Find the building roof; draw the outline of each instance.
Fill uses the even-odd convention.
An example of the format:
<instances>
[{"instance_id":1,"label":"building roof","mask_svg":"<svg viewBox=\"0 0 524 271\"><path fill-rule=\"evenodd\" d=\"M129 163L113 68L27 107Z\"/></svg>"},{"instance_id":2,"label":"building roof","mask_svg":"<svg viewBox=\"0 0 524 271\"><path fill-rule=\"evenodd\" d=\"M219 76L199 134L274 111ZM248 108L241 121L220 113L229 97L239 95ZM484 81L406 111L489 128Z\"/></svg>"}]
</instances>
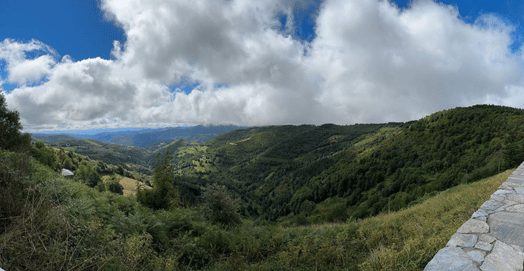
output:
<instances>
[{"instance_id":1,"label":"building roof","mask_svg":"<svg viewBox=\"0 0 524 271\"><path fill-rule=\"evenodd\" d=\"M67 169L63 168L61 172L61 175L66 177L69 176L74 176L74 174L70 171Z\"/></svg>"}]
</instances>

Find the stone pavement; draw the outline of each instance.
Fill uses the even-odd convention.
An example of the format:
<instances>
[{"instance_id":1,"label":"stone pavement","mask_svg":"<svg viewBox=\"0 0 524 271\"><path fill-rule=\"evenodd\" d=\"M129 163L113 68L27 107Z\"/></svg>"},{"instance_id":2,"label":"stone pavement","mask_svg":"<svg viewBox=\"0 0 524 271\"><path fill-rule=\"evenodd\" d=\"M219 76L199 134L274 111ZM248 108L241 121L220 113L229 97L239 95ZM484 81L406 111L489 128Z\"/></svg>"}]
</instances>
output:
<instances>
[{"instance_id":1,"label":"stone pavement","mask_svg":"<svg viewBox=\"0 0 524 271\"><path fill-rule=\"evenodd\" d=\"M524 260L524 163L522 163L488 200L474 213L470 219L463 224L451 238L445 248L441 249L427 265L424 271L451 270L475 270L490 271L523 270Z\"/></svg>"}]
</instances>

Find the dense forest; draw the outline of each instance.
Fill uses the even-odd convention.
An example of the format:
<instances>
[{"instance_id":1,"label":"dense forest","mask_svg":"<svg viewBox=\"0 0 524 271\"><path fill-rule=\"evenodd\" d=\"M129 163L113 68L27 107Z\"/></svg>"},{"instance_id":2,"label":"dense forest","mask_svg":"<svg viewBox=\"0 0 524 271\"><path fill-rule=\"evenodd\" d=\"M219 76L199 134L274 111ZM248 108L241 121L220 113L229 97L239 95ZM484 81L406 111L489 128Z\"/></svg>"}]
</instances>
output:
<instances>
[{"instance_id":1,"label":"dense forest","mask_svg":"<svg viewBox=\"0 0 524 271\"><path fill-rule=\"evenodd\" d=\"M78 154L74 150L31 141L31 135L22 134L18 113L7 109L4 97L0 94L0 268L7 270L421 270L451 236L512 172L506 171L524 161L523 110L486 105L442 111L413 122L380 124L275 126L247 128L230 132L200 144L179 140L158 149L148 158L154 166L149 175L130 164L113 164ZM124 196L118 180L122 175L153 186L147 189L139 185L135 196ZM58 174L63 167L76 173L71 180Z\"/></svg>"},{"instance_id":2,"label":"dense forest","mask_svg":"<svg viewBox=\"0 0 524 271\"><path fill-rule=\"evenodd\" d=\"M466 108L457 108L436 113L419 120L407 123L361 124L342 126L328 124L320 126L313 125L260 127L239 130L222 135L206 143L195 146L181 147L174 152L174 163L179 174L195 178L186 184L195 188L194 195L198 197L197 185L208 182L215 182L225 185L243 201L241 212L245 217L258 218L271 221L283 221L297 216L302 222L343 221L349 218L362 218L376 215L382 212L399 210L426 195L431 195L462 183L473 182L516 166L524 160L523 150L524 110L498 106L479 105Z\"/></svg>"}]
</instances>

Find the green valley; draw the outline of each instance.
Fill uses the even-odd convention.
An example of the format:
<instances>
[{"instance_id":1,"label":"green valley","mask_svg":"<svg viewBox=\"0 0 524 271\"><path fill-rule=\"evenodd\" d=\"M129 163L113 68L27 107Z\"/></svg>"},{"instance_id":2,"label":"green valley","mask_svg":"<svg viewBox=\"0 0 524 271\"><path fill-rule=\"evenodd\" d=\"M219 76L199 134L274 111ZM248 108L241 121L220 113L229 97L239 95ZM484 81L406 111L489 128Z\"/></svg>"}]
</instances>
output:
<instances>
[{"instance_id":1,"label":"green valley","mask_svg":"<svg viewBox=\"0 0 524 271\"><path fill-rule=\"evenodd\" d=\"M225 185L243 201L242 210L243 216L273 221L284 221L299 215L310 223L344 221L349 218L363 218L391 210L399 210L428 194L433 194L462 183L472 182L517 166L524 158L523 151L524 111L507 107L480 105L466 108L460 108L439 112L417 121L407 123L363 124L340 126L328 124L320 126L305 125L292 126L256 127L227 133L200 145L180 147L175 153L173 161L178 174L200 179L204 182L215 182Z\"/></svg>"}]
</instances>

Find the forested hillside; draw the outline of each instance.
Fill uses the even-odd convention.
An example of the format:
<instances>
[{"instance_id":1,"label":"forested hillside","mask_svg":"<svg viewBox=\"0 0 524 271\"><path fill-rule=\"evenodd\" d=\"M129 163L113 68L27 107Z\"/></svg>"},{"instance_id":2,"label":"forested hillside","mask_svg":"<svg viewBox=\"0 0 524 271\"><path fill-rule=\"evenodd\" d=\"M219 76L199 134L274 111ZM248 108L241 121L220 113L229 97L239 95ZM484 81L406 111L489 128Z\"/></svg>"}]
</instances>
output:
<instances>
[{"instance_id":1,"label":"forested hillside","mask_svg":"<svg viewBox=\"0 0 524 271\"><path fill-rule=\"evenodd\" d=\"M498 106L480 105L443 111L409 123L363 124L340 126L327 124L320 126L282 126L250 128L227 133L203 144L177 149L174 160L179 174L225 185L243 200L242 215L274 220L300 215L302 220L307 217L309 222L322 221L343 221L350 217L359 218L376 215L381 212L399 210L427 194L433 194L462 183L475 181L515 166L524 160L524 110Z\"/></svg>"}]
</instances>

